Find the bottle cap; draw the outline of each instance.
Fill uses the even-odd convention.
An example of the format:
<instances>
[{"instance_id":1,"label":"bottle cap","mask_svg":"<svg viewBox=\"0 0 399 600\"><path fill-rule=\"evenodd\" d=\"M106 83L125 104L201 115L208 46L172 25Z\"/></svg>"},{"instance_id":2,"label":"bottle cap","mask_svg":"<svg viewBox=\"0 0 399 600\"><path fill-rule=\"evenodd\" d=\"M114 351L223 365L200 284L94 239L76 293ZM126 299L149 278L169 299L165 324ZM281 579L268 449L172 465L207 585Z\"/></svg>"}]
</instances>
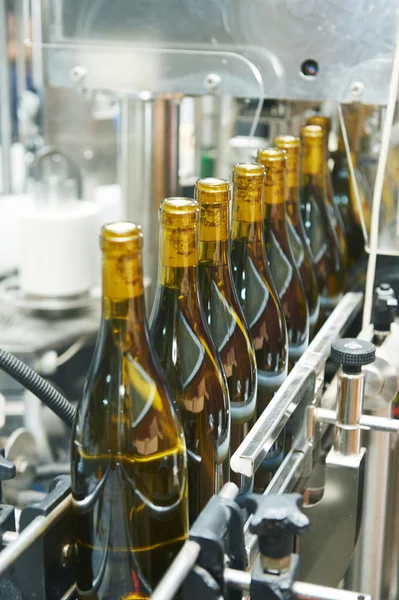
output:
<instances>
[{"instance_id":1,"label":"bottle cap","mask_svg":"<svg viewBox=\"0 0 399 600\"><path fill-rule=\"evenodd\" d=\"M168 198L165 198L161 203L159 214L160 222L165 225L172 224L170 225L182 227L193 225L194 227L197 222L198 210L198 203L193 199L182 197L172 197Z\"/></svg>"},{"instance_id":2,"label":"bottle cap","mask_svg":"<svg viewBox=\"0 0 399 600\"><path fill-rule=\"evenodd\" d=\"M229 201L230 184L228 180L209 177L200 179L196 182L195 197L199 204L228 203Z\"/></svg>"},{"instance_id":3,"label":"bottle cap","mask_svg":"<svg viewBox=\"0 0 399 600\"><path fill-rule=\"evenodd\" d=\"M297 137L289 135L282 135L276 137L274 141L276 147L285 150L287 158L286 167L286 184L287 188L298 188L299 153L300 151L300 139Z\"/></svg>"},{"instance_id":4,"label":"bottle cap","mask_svg":"<svg viewBox=\"0 0 399 600\"><path fill-rule=\"evenodd\" d=\"M110 223L102 227L101 234L101 248L103 252L116 251L125 254L137 253L137 252L141 251L143 244L143 235L141 226L131 222L121 222Z\"/></svg>"},{"instance_id":5,"label":"bottle cap","mask_svg":"<svg viewBox=\"0 0 399 600\"><path fill-rule=\"evenodd\" d=\"M276 167L278 166L283 169L286 163L286 153L284 149L270 147L272 148L263 149L258 152L258 159L259 163L267 167ZM266 169L266 176L269 170Z\"/></svg>"},{"instance_id":6,"label":"bottle cap","mask_svg":"<svg viewBox=\"0 0 399 600\"><path fill-rule=\"evenodd\" d=\"M234 188L233 195L233 220L249 223L262 221L262 203L263 187L265 176L265 170L264 166L256 163L239 163L234 166L233 175Z\"/></svg>"},{"instance_id":7,"label":"bottle cap","mask_svg":"<svg viewBox=\"0 0 399 600\"><path fill-rule=\"evenodd\" d=\"M266 204L280 204L284 202L285 198L285 184L286 160L286 154L285 150L277 148L269 148L258 151L258 161L266 167L266 172L264 198Z\"/></svg>"},{"instance_id":8,"label":"bottle cap","mask_svg":"<svg viewBox=\"0 0 399 600\"><path fill-rule=\"evenodd\" d=\"M324 141L324 137L325 133L323 128L319 125L306 125L301 127L300 133L301 135L301 139L303 143L320 144Z\"/></svg>"},{"instance_id":9,"label":"bottle cap","mask_svg":"<svg viewBox=\"0 0 399 600\"><path fill-rule=\"evenodd\" d=\"M307 124L310 125L316 125L320 126L328 133L330 132L331 128L331 118L324 115L322 115L316 114L318 115L313 115L307 119Z\"/></svg>"}]
</instances>

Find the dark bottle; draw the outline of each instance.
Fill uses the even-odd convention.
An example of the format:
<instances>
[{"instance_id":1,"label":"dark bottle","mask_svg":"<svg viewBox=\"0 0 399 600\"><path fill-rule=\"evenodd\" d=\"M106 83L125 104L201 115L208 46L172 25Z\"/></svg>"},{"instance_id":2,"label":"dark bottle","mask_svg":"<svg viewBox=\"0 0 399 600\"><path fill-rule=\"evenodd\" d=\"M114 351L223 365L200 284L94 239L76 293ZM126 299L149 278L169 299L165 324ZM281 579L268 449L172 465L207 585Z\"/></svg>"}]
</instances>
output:
<instances>
[{"instance_id":1,"label":"dark bottle","mask_svg":"<svg viewBox=\"0 0 399 600\"><path fill-rule=\"evenodd\" d=\"M264 237L267 256L273 280L276 287L286 321L288 337L289 358L291 367L297 362L307 348L309 341L309 316L308 307L303 286L289 242L286 223L285 198L286 156L285 150L273 148L258 151L258 162L264 165L266 169L266 175L264 187Z\"/></svg>"},{"instance_id":2,"label":"dark bottle","mask_svg":"<svg viewBox=\"0 0 399 600\"><path fill-rule=\"evenodd\" d=\"M359 259L364 252L364 238L361 226L360 215L356 201L352 179L350 175L343 138L341 134L338 138L338 148L334 155L334 166L332 172L332 178L334 193L334 197L342 218L344 224L348 248L349 267ZM366 217L370 211L368 203L367 195L361 185L361 178L357 169L356 154L351 150L351 156L353 165L357 179L358 187L363 213ZM351 129L351 120L348 121L348 132L350 135ZM367 225L370 219L366 220Z\"/></svg>"},{"instance_id":3,"label":"dark bottle","mask_svg":"<svg viewBox=\"0 0 399 600\"><path fill-rule=\"evenodd\" d=\"M329 151L328 142L331 129L331 119L323 115L313 115L307 119L307 124L312 125L318 125L323 128L325 135L325 143L323 160L324 164L324 171L325 181L324 190L330 214L330 218L335 230L339 242L342 264L344 265L345 283L345 289L347 284L348 268L348 252L344 226L342 218L334 196L332 177L328 163L329 157Z\"/></svg>"},{"instance_id":4,"label":"dark bottle","mask_svg":"<svg viewBox=\"0 0 399 600\"><path fill-rule=\"evenodd\" d=\"M288 368L288 347L286 323L280 302L272 279L265 252L263 225L263 195L264 169L263 165L243 163L235 166L233 176L232 228L231 232L232 242L231 254L234 282L253 340L258 370L258 385L257 414L259 417L286 377Z\"/></svg>"},{"instance_id":5,"label":"dark bottle","mask_svg":"<svg viewBox=\"0 0 399 600\"><path fill-rule=\"evenodd\" d=\"M301 215L299 199L299 164L300 142L299 138L288 135L283 135L275 138L275 146L286 151L287 159L286 182L286 205L287 227L291 248L293 252L305 292L308 305L309 313L310 338L312 339L316 331L319 317L320 307L320 301L317 280L313 260L306 236Z\"/></svg>"},{"instance_id":6,"label":"dark bottle","mask_svg":"<svg viewBox=\"0 0 399 600\"><path fill-rule=\"evenodd\" d=\"M324 192L325 183L323 158L324 148L324 130L318 125L307 125L301 128L302 155L301 160L301 211L306 234L314 259L319 288L321 306L320 315L320 324L322 324L338 303L342 296L344 290L345 280L338 239L331 221L327 203Z\"/></svg>"},{"instance_id":7,"label":"dark bottle","mask_svg":"<svg viewBox=\"0 0 399 600\"><path fill-rule=\"evenodd\" d=\"M230 186L227 180L207 178L198 180L196 187L196 199L199 204L198 250L199 256L198 266L200 299L211 335L221 358L228 385L231 405L231 439L230 448L231 454L237 449L251 428L256 416L257 375L255 354L250 333L233 284L229 248L229 214ZM250 480L230 471L230 477L243 491L250 485Z\"/></svg>"},{"instance_id":8,"label":"dark bottle","mask_svg":"<svg viewBox=\"0 0 399 600\"><path fill-rule=\"evenodd\" d=\"M197 232L198 202L184 198L168 198L162 202L160 210L160 254L158 278L153 309L150 320L151 333L158 356L174 393L183 426L187 445L189 490L189 506L190 524L194 520L213 494L218 492L229 479L230 411L229 391L220 358L210 336L200 305L197 284Z\"/></svg>"},{"instance_id":9,"label":"dark bottle","mask_svg":"<svg viewBox=\"0 0 399 600\"><path fill-rule=\"evenodd\" d=\"M142 228L131 223L115 223L102 229L103 274L103 297L102 318L94 356L75 419L72 435L71 465L73 504L77 522L77 589L79 598L98 600L147 599L179 551L188 534L187 470L185 443L181 425L176 415L170 391L152 346L145 316L142 265Z\"/></svg>"}]
</instances>

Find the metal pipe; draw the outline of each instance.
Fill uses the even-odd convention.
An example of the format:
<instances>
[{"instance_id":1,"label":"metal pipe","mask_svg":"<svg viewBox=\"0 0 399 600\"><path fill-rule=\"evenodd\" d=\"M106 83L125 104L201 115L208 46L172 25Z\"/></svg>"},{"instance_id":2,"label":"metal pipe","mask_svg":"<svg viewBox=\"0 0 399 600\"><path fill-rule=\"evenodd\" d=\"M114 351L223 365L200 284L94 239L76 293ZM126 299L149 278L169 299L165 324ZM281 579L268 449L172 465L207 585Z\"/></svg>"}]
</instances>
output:
<instances>
[{"instance_id":1,"label":"metal pipe","mask_svg":"<svg viewBox=\"0 0 399 600\"><path fill-rule=\"evenodd\" d=\"M10 78L10 73L8 57L8 33L7 28L8 24L6 0L0 0L0 124L1 146L1 175L2 193L9 194L12 192L11 185L11 155L12 133L11 96L10 89L11 85Z\"/></svg>"},{"instance_id":2,"label":"metal pipe","mask_svg":"<svg viewBox=\"0 0 399 600\"><path fill-rule=\"evenodd\" d=\"M311 584L304 582L296 581L293 585L293 590L294 596L299 600L371 600L371 596L360 594L355 592ZM230 588L249 592L251 587L251 573L228 568L224 569L224 578L225 582Z\"/></svg>"},{"instance_id":3,"label":"metal pipe","mask_svg":"<svg viewBox=\"0 0 399 600\"><path fill-rule=\"evenodd\" d=\"M188 539L174 560L172 564L164 576L151 596L151 600L172 600L185 580L191 570L194 566L197 560L201 550L201 546L196 542L189 540ZM234 500L238 493L238 487L233 483L229 481L222 489L219 494L219 497L230 500Z\"/></svg>"},{"instance_id":4,"label":"metal pipe","mask_svg":"<svg viewBox=\"0 0 399 600\"><path fill-rule=\"evenodd\" d=\"M15 26L16 61L17 86L18 98L19 102L27 88L27 74L25 53L26 49L24 41L24 23L23 6L24 0L15 0L15 8L14 12ZM21 140L21 131L19 136Z\"/></svg>"},{"instance_id":5,"label":"metal pipe","mask_svg":"<svg viewBox=\"0 0 399 600\"><path fill-rule=\"evenodd\" d=\"M334 447L336 451L340 452L346 456L360 453L360 437L361 433L359 425L359 421L362 413L364 393L365 376L363 372L353 374L344 372L341 368L338 375L337 406L337 420L335 426L335 432Z\"/></svg>"},{"instance_id":6,"label":"metal pipe","mask_svg":"<svg viewBox=\"0 0 399 600\"><path fill-rule=\"evenodd\" d=\"M8 545L0 554L0 577L36 540L42 535L63 515L72 507L72 495L68 495L63 501L52 510L48 516L38 516L19 534L17 539Z\"/></svg>"},{"instance_id":7,"label":"metal pipe","mask_svg":"<svg viewBox=\"0 0 399 600\"><path fill-rule=\"evenodd\" d=\"M399 434L399 420L386 417L381 417L373 415L362 415L358 423L362 430L371 430ZM330 424L336 424L336 413L332 410L319 408L315 408L314 413L315 413L315 417L318 421Z\"/></svg>"},{"instance_id":8,"label":"metal pipe","mask_svg":"<svg viewBox=\"0 0 399 600\"><path fill-rule=\"evenodd\" d=\"M300 403L312 384L312 375L319 369L320 361L328 358L332 342L339 337L351 318L358 312L362 299L362 294L349 293L344 297L323 326L294 368L288 376L249 433L231 458L231 467L236 472L251 477L279 435L295 408Z\"/></svg>"},{"instance_id":9,"label":"metal pipe","mask_svg":"<svg viewBox=\"0 0 399 600\"><path fill-rule=\"evenodd\" d=\"M298 581L293 583L293 590L295 597L299 600L372 600L371 596L362 594L356 592L325 587L308 583Z\"/></svg>"}]
</instances>

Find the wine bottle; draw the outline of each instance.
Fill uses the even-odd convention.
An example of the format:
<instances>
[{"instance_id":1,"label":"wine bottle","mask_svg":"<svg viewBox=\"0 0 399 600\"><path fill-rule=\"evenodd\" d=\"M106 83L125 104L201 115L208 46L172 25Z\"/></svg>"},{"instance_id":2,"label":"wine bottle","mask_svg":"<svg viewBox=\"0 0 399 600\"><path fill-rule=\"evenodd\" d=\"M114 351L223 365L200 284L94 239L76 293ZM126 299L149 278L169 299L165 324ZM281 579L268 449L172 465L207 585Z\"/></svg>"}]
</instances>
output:
<instances>
[{"instance_id":1,"label":"wine bottle","mask_svg":"<svg viewBox=\"0 0 399 600\"><path fill-rule=\"evenodd\" d=\"M307 237L315 262L319 288L321 306L320 315L320 323L322 324L338 303L342 296L344 289L343 267L338 240L330 216L324 192L325 181L323 160L324 146L324 131L319 125L306 125L301 128L302 153L301 162L301 211Z\"/></svg>"},{"instance_id":2,"label":"wine bottle","mask_svg":"<svg viewBox=\"0 0 399 600\"><path fill-rule=\"evenodd\" d=\"M200 306L197 283L197 234L198 202L183 198L168 198L162 202L160 210L160 254L158 278L150 324L151 333L158 356L174 392L186 439L188 459L189 499L190 524L194 520L213 494L218 492L229 479L229 451L231 422L229 393L220 358L212 341Z\"/></svg>"},{"instance_id":3,"label":"wine bottle","mask_svg":"<svg viewBox=\"0 0 399 600\"><path fill-rule=\"evenodd\" d=\"M263 185L265 173L263 165L242 163L235 165L233 175L232 229L232 241L231 256L234 280L238 296L248 323L254 344L258 373L257 415L260 416L286 377L288 368L288 349L287 330L283 311L272 279L265 252L263 225Z\"/></svg>"},{"instance_id":4,"label":"wine bottle","mask_svg":"<svg viewBox=\"0 0 399 600\"><path fill-rule=\"evenodd\" d=\"M303 285L308 305L309 315L310 338L311 340L316 332L320 309L320 301L318 287L313 260L306 236L301 216L299 200L299 164L300 142L299 138L288 135L283 135L275 138L275 146L286 151L287 159L286 182L286 205L287 227L290 243Z\"/></svg>"},{"instance_id":5,"label":"wine bottle","mask_svg":"<svg viewBox=\"0 0 399 600\"><path fill-rule=\"evenodd\" d=\"M328 207L330 214L330 218L335 230L339 243L341 255L341 259L344 266L345 282L345 288L346 288L348 272L348 252L344 226L340 212L335 200L332 181L332 177L328 162L329 158L329 149L328 142L331 130L331 119L323 115L313 115L307 119L307 124L312 125L318 125L323 128L325 135L325 143L323 160L324 164L324 171L325 183L324 190Z\"/></svg>"},{"instance_id":6,"label":"wine bottle","mask_svg":"<svg viewBox=\"0 0 399 600\"><path fill-rule=\"evenodd\" d=\"M283 310L287 327L290 365L293 366L299 359L309 344L309 311L302 282L293 256L288 237L286 223L285 198L286 151L278 148L269 148L258 151L258 162L266 167L266 173L264 189L264 237L267 256L272 276Z\"/></svg>"},{"instance_id":7,"label":"wine bottle","mask_svg":"<svg viewBox=\"0 0 399 600\"><path fill-rule=\"evenodd\" d=\"M229 214L230 186L228 181L214 178L198 179L196 186L196 199L199 204L198 248L199 258L198 267L200 300L211 335L221 358L228 385L231 405L231 439L230 448L231 454L237 449L249 431L255 421L257 380L256 362L253 344L249 330L233 284L229 248ZM251 480L230 471L230 479L238 485L242 493L249 487Z\"/></svg>"},{"instance_id":8,"label":"wine bottle","mask_svg":"<svg viewBox=\"0 0 399 600\"><path fill-rule=\"evenodd\" d=\"M334 166L332 172L332 178L334 193L334 197L343 221L345 229L348 248L349 266L356 262L364 252L364 239L361 226L360 215L357 206L353 183L349 171L344 142L342 134L338 138L338 148L334 155ZM358 186L361 202L365 215L368 210L364 210L368 205L366 194L360 185ZM358 185L361 179L357 170L356 153L351 150L351 157ZM351 133L351 120L348 121L349 129L348 133Z\"/></svg>"},{"instance_id":9,"label":"wine bottle","mask_svg":"<svg viewBox=\"0 0 399 600\"><path fill-rule=\"evenodd\" d=\"M142 228L131 223L114 223L103 228L101 239L103 258L103 284L102 318L93 359L76 415L72 432L71 467L73 504L77 523L77 589L79 599L149 599L152 591L169 566L188 535L187 467L186 450L182 428L175 411L171 394L150 340L144 305L142 262Z\"/></svg>"}]
</instances>

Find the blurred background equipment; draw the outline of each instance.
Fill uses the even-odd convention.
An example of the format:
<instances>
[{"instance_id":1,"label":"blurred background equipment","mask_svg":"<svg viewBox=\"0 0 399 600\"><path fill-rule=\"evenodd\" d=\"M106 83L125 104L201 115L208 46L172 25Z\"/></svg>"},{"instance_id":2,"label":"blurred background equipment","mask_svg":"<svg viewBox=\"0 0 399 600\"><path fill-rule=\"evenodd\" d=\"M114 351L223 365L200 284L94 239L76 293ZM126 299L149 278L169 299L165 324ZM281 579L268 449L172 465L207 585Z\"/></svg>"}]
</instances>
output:
<instances>
[{"instance_id":1,"label":"blurred background equipment","mask_svg":"<svg viewBox=\"0 0 399 600\"><path fill-rule=\"evenodd\" d=\"M332 259L337 294L320 287L324 266L306 245L314 231L324 252L327 236L321 236L310 173L302 168L309 190L298 195L298 166L287 200L302 206L303 231L287 224L299 273L306 253L308 270L320 264L319 291L322 300L334 299L323 312L330 317L316 334L319 305L315 283L311 342L288 375L283 322L278 380L248 434L246 420L230 461L235 480L264 494L234 502L238 490L228 486L211 499L192 529L187 544L153 598L164 600L184 582L185 599L281 597L284 588L295 598L399 600L399 483L398 418L399 336L396 299L399 295L399 32L396 0L347 2L302 0L201 0L30 0L0 0L0 347L4 361L10 351L38 373L75 407L79 400L93 354L101 317L101 259L98 234L104 224L128 219L142 225L145 236L143 253L146 306L149 315L153 304L159 261L158 208L165 197L193 196L198 178L230 178L234 165L256 162L260 150L293 142L304 127L319 128L323 156L318 173L330 240L342 262ZM74 566L76 555L71 513L70 428L23 383L0 369L0 597L5 600L68 600L76 597ZM255 329L267 294L278 294L263 281L262 294L249 293L233 274L252 336L259 370L266 373L276 357L265 351L268 332ZM248 240L256 219L238 219L230 196L235 247L262 247ZM277 535L271 511L284 505L286 546L274 556L270 548ZM363 353L370 349L366 342L376 345L376 360L367 364ZM303 509L292 496L279 503L280 494L301 493ZM242 242L242 223L249 223L246 243ZM232 266L246 264L247 255L241 254ZM204 547L215 560L203 561ZM263 271L270 266L262 253Z\"/></svg>"}]
</instances>

